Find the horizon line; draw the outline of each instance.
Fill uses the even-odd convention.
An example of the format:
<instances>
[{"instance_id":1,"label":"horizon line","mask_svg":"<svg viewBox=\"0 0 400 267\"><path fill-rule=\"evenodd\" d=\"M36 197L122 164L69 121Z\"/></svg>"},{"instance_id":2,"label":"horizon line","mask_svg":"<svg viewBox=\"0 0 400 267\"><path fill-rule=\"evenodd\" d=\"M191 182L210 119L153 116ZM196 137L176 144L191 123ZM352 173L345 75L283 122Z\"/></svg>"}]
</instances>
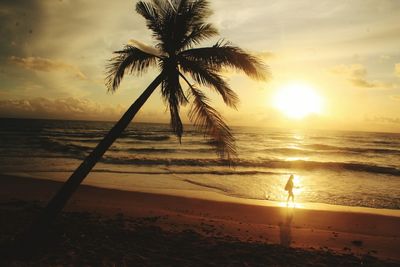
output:
<instances>
[{"instance_id":1,"label":"horizon line","mask_svg":"<svg viewBox=\"0 0 400 267\"><path fill-rule=\"evenodd\" d=\"M305 129L282 127L274 126L276 127L270 126L260 126L238 125L232 125L229 127L252 128L265 129L286 130L290 129L294 131L328 131L347 132L370 133L375 133L380 134L378 133L395 134L400 134L400 132L378 131L359 130L329 129L314 128L312 129ZM0 120L34 120L63 121L86 122L101 122L111 123L113 122L115 123L119 120L103 120L91 119L93 120L85 119L76 119L54 118L42 118L12 117L4 117L0 115ZM137 121L135 122L131 121L130 124L134 123L149 124L156 124L169 125L169 122L155 122ZM190 126L195 126L190 123L183 123L183 125Z\"/></svg>"}]
</instances>

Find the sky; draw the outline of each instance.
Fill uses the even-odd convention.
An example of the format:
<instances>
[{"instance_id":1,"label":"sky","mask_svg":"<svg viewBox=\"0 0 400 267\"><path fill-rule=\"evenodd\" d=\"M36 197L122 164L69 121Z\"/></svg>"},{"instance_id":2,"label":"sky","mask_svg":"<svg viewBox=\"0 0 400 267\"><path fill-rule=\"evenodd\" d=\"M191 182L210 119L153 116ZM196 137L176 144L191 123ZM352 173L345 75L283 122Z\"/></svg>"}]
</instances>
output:
<instances>
[{"instance_id":1,"label":"sky","mask_svg":"<svg viewBox=\"0 0 400 267\"><path fill-rule=\"evenodd\" d=\"M400 1L378 0L345 0L329 1L295 0L215 0L210 2L214 14L208 19L219 29L220 37L207 41L200 46L212 45L222 38L260 57L268 67L271 77L268 81L255 81L238 72L223 73L241 100L237 111L223 105L222 100L209 89L203 88L230 125L263 126L267 127L400 132L400 25L397 20L400 13ZM105 0L0 0L0 117L100 120L117 120L130 105L157 75L157 69L149 70L144 76L126 76L117 92L113 94L107 92L105 85L105 67L114 52L133 40L153 47L154 42L143 18L135 12L136 1L128 0L109 1ZM276 106L294 102L287 94L278 104L276 96L289 85L299 88L299 84L311 89L318 96L320 109L299 118L291 117ZM150 98L134 120L150 122L169 122L169 114L157 90ZM183 120L187 122L187 106L181 110ZM305 106L314 104L299 99Z\"/></svg>"}]
</instances>

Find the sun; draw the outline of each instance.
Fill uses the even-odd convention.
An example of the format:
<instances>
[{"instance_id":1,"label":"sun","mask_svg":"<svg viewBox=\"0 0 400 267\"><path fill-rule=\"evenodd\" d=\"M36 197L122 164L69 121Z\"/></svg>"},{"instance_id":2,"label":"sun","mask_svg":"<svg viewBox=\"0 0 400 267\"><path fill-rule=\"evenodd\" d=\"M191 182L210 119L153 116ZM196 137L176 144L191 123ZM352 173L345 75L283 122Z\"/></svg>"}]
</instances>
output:
<instances>
[{"instance_id":1,"label":"sun","mask_svg":"<svg viewBox=\"0 0 400 267\"><path fill-rule=\"evenodd\" d=\"M288 117L294 119L300 119L304 118L309 115L313 114L317 114L321 113L323 103L322 99L311 86L301 83L291 83L281 87L276 94L273 100L273 103L275 107Z\"/></svg>"}]
</instances>

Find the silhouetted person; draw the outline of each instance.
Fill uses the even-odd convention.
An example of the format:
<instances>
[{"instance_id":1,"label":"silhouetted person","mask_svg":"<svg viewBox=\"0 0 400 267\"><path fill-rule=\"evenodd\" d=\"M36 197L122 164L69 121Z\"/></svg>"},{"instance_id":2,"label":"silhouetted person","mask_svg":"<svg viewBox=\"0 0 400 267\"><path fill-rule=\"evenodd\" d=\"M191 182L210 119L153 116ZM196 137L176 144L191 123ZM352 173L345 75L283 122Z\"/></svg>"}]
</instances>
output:
<instances>
[{"instance_id":1,"label":"silhouetted person","mask_svg":"<svg viewBox=\"0 0 400 267\"><path fill-rule=\"evenodd\" d=\"M291 174L285 186L285 190L288 191L287 205L289 203L289 199L292 198L293 205L294 203L294 196L293 192L294 184L293 182L294 176L292 175Z\"/></svg>"}]
</instances>

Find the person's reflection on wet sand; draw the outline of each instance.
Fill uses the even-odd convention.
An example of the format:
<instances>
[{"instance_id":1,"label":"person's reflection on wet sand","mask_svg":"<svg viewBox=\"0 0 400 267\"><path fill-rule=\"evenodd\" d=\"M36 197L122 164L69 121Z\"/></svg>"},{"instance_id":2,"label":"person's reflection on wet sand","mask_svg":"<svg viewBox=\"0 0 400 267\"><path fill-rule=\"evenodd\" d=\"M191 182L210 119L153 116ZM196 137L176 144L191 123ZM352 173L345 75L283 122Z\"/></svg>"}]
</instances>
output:
<instances>
[{"instance_id":1,"label":"person's reflection on wet sand","mask_svg":"<svg viewBox=\"0 0 400 267\"><path fill-rule=\"evenodd\" d=\"M293 219L294 211L293 209L287 209L286 212L286 217L284 222L280 222L279 224L280 230L280 244L289 248L292 241L291 228L291 224Z\"/></svg>"}]
</instances>

